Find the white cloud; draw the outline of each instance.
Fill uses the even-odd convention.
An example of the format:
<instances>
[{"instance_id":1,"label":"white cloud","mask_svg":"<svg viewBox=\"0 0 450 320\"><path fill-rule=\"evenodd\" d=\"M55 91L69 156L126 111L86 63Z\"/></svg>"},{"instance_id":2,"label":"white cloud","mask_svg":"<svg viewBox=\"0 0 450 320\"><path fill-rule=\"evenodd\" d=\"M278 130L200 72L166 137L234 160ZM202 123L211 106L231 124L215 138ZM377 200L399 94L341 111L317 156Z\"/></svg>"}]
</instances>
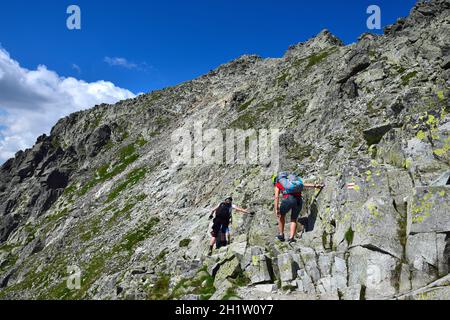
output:
<instances>
[{"instance_id":1,"label":"white cloud","mask_svg":"<svg viewBox=\"0 0 450 320\"><path fill-rule=\"evenodd\" d=\"M88 108L101 103L114 103L120 100L131 98L136 96L128 90L117 87L112 82L100 81L90 83L70 77L66 78L60 76L55 72L48 70L44 65L38 66L36 70L29 70L22 68L18 62L12 59L7 51L0 47L0 164L12 156L18 151L32 146L38 136L44 133L48 134L53 125L61 118L74 112Z\"/></svg>"},{"instance_id":2,"label":"white cloud","mask_svg":"<svg viewBox=\"0 0 450 320\"><path fill-rule=\"evenodd\" d=\"M116 66L123 67L127 69L138 69L138 65L132 62L130 62L126 59L125 58L115 57L111 58L109 57L105 57L104 59L104 63L105 62L111 66Z\"/></svg>"}]
</instances>

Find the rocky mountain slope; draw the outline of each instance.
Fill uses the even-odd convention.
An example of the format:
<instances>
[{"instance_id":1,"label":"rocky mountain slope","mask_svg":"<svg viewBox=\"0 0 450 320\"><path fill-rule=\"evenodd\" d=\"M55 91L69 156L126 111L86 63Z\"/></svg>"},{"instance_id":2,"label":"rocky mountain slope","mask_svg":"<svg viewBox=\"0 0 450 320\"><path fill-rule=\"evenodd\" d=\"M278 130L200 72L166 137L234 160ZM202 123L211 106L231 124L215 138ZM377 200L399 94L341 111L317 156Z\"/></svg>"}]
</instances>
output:
<instances>
[{"instance_id":1,"label":"rocky mountain slope","mask_svg":"<svg viewBox=\"0 0 450 320\"><path fill-rule=\"evenodd\" d=\"M0 299L333 299L450 299L449 259L450 255L450 108L449 101L450 67L450 0L435 0L416 4L408 17L386 28L384 36L364 34L357 43L347 46L326 30L310 40L291 47L281 59L263 59L257 56L243 56L197 79L113 105L101 105L60 120L49 135L40 137L32 149L20 152L0 168ZM171 161L171 134L178 128L191 129L197 121L203 121L204 128L281 129L281 170L298 170L308 182L322 181L327 185L319 195L306 191L302 220L307 226L302 238L292 245L275 242L276 219L273 213L273 188L265 165L220 164L188 166ZM233 195L236 203L256 210L256 216L235 214L232 245L206 257L209 238L209 211L227 195ZM81 268L81 289L69 290L66 282L72 265Z\"/></svg>"}]
</instances>

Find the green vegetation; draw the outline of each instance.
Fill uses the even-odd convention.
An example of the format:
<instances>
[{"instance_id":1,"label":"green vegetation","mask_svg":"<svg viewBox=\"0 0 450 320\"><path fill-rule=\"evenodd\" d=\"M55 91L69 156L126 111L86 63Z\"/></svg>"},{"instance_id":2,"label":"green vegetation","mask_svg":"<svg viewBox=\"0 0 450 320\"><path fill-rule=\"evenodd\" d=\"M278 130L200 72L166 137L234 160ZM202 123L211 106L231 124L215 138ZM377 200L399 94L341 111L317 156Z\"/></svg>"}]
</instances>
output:
<instances>
[{"instance_id":1,"label":"green vegetation","mask_svg":"<svg viewBox=\"0 0 450 320\"><path fill-rule=\"evenodd\" d=\"M167 116L160 115L155 118L155 122L158 127L164 127L170 124L171 118Z\"/></svg>"},{"instance_id":2,"label":"green vegetation","mask_svg":"<svg viewBox=\"0 0 450 320\"><path fill-rule=\"evenodd\" d=\"M231 281L235 286L240 287L244 287L250 284L251 280L246 276L242 270L241 270L234 279L231 280Z\"/></svg>"},{"instance_id":3,"label":"green vegetation","mask_svg":"<svg viewBox=\"0 0 450 320\"><path fill-rule=\"evenodd\" d=\"M240 299L236 292L236 288L234 287L228 288L225 294L222 299L223 300L225 301L230 300L233 298L238 298Z\"/></svg>"},{"instance_id":4,"label":"green vegetation","mask_svg":"<svg viewBox=\"0 0 450 320\"><path fill-rule=\"evenodd\" d=\"M246 112L238 117L237 119L232 122L230 126L233 128L247 130L255 127L257 123L258 119L258 117L252 112Z\"/></svg>"},{"instance_id":5,"label":"green vegetation","mask_svg":"<svg viewBox=\"0 0 450 320\"><path fill-rule=\"evenodd\" d=\"M59 142L59 137L55 136L53 138L52 136L51 143L52 147L56 149L60 147L61 145L60 140Z\"/></svg>"},{"instance_id":6,"label":"green vegetation","mask_svg":"<svg viewBox=\"0 0 450 320\"><path fill-rule=\"evenodd\" d=\"M0 273L4 272L5 271L11 267L14 266L18 259L18 256L14 254L11 253L12 248L15 248L13 247L9 248L5 246L6 247L1 246L3 247L0 247L0 252L7 252L10 254L7 254L6 258L1 262L0 267Z\"/></svg>"},{"instance_id":7,"label":"green vegetation","mask_svg":"<svg viewBox=\"0 0 450 320\"><path fill-rule=\"evenodd\" d=\"M245 103L238 107L238 112L242 112L246 110L252 103L255 99L254 98L246 102Z\"/></svg>"},{"instance_id":8,"label":"green vegetation","mask_svg":"<svg viewBox=\"0 0 450 320\"><path fill-rule=\"evenodd\" d=\"M190 294L199 295L201 300L208 300L213 295L216 290L214 287L214 278L206 272L206 267L202 267L192 279L183 278L171 290L169 285L170 281L170 275L160 274L153 287L149 288L148 295L148 300L172 300L179 299L184 296Z\"/></svg>"},{"instance_id":9,"label":"green vegetation","mask_svg":"<svg viewBox=\"0 0 450 320\"><path fill-rule=\"evenodd\" d=\"M289 147L288 154L289 158L296 160L301 161L306 158L310 157L313 150L313 148L311 145L307 144L295 143L290 149Z\"/></svg>"},{"instance_id":10,"label":"green vegetation","mask_svg":"<svg viewBox=\"0 0 450 320\"><path fill-rule=\"evenodd\" d=\"M191 239L184 239L179 242L179 246L180 248L184 247L188 247L191 242Z\"/></svg>"},{"instance_id":11,"label":"green vegetation","mask_svg":"<svg viewBox=\"0 0 450 320\"><path fill-rule=\"evenodd\" d=\"M292 109L294 113L296 118L298 118L302 117L305 113L307 109L308 105L308 101L304 100L297 102L296 104L292 106Z\"/></svg>"},{"instance_id":12,"label":"green vegetation","mask_svg":"<svg viewBox=\"0 0 450 320\"><path fill-rule=\"evenodd\" d=\"M146 176L147 170L146 168L140 168L134 170L129 173L124 181L111 191L107 198L106 203L112 202L112 201L116 199L119 194L126 189L135 185Z\"/></svg>"},{"instance_id":13,"label":"green vegetation","mask_svg":"<svg viewBox=\"0 0 450 320\"><path fill-rule=\"evenodd\" d=\"M158 279L155 283L153 287L149 290L148 297L149 300L168 300L170 297L169 291L170 277L169 275L160 275Z\"/></svg>"},{"instance_id":14,"label":"green vegetation","mask_svg":"<svg viewBox=\"0 0 450 320\"><path fill-rule=\"evenodd\" d=\"M110 218L108 222L108 226L111 227L115 225L119 217L127 216L128 217L130 212L136 205L136 203L134 202L127 202L123 208L114 212L112 217Z\"/></svg>"},{"instance_id":15,"label":"green vegetation","mask_svg":"<svg viewBox=\"0 0 450 320\"><path fill-rule=\"evenodd\" d=\"M137 147L143 147L147 142L141 135L136 141L120 149L118 153L119 160L113 167L109 164L105 164L98 168L95 173L95 176L76 192L77 188L74 184L65 189L65 194L72 200L74 195L83 196L91 189L95 186L111 179L124 171L127 167L138 159L139 155L137 151Z\"/></svg>"},{"instance_id":16,"label":"green vegetation","mask_svg":"<svg viewBox=\"0 0 450 320\"><path fill-rule=\"evenodd\" d=\"M285 99L285 96L279 96L270 101L263 102L251 110L248 110L243 113L235 120L230 124L231 128L247 130L250 129L256 129L259 120L263 114L269 111L274 111L282 105ZM246 108L242 110L246 110Z\"/></svg>"},{"instance_id":17,"label":"green vegetation","mask_svg":"<svg viewBox=\"0 0 450 320\"><path fill-rule=\"evenodd\" d=\"M48 222L51 222L58 221L62 218L66 216L67 216L68 212L69 214L69 209L67 208L62 209L64 210L59 211L56 213L52 215L47 217Z\"/></svg>"},{"instance_id":18,"label":"green vegetation","mask_svg":"<svg viewBox=\"0 0 450 320\"><path fill-rule=\"evenodd\" d=\"M286 72L285 72L279 76L276 80L277 87L278 86L279 86L284 83L285 83L289 76L290 75Z\"/></svg>"},{"instance_id":19,"label":"green vegetation","mask_svg":"<svg viewBox=\"0 0 450 320\"><path fill-rule=\"evenodd\" d=\"M97 216L96 216L92 218L86 223L82 224L80 230L79 229L79 234L81 234L81 237L80 237L83 242L87 242L91 240L94 236L100 234L101 228L101 217Z\"/></svg>"},{"instance_id":20,"label":"green vegetation","mask_svg":"<svg viewBox=\"0 0 450 320\"><path fill-rule=\"evenodd\" d=\"M325 50L321 52L313 55L308 58L308 63L306 67L306 69L309 69L316 65L320 63L324 60L335 51L333 50Z\"/></svg>"},{"instance_id":21,"label":"green vegetation","mask_svg":"<svg viewBox=\"0 0 450 320\"><path fill-rule=\"evenodd\" d=\"M394 68L397 72L399 74L403 74L406 70L403 66L399 65L395 65Z\"/></svg>"},{"instance_id":22,"label":"green vegetation","mask_svg":"<svg viewBox=\"0 0 450 320\"><path fill-rule=\"evenodd\" d=\"M374 100L372 100L367 103L367 112L369 116L373 116L377 114L379 111L378 109L374 108Z\"/></svg>"},{"instance_id":23,"label":"green vegetation","mask_svg":"<svg viewBox=\"0 0 450 320\"><path fill-rule=\"evenodd\" d=\"M152 230L160 221L160 219L156 217L152 217L149 221L139 228L131 232L124 236L120 243L113 248L113 252L125 251L129 252L138 244L148 238L151 234Z\"/></svg>"},{"instance_id":24,"label":"green vegetation","mask_svg":"<svg viewBox=\"0 0 450 320\"><path fill-rule=\"evenodd\" d=\"M354 232L351 227L350 227L345 234L345 240L346 240L348 245L351 246L353 242L354 236Z\"/></svg>"},{"instance_id":25,"label":"green vegetation","mask_svg":"<svg viewBox=\"0 0 450 320\"><path fill-rule=\"evenodd\" d=\"M135 198L137 202L141 202L145 200L147 197L147 195L143 193L144 194L141 194L135 197Z\"/></svg>"},{"instance_id":26,"label":"green vegetation","mask_svg":"<svg viewBox=\"0 0 450 320\"><path fill-rule=\"evenodd\" d=\"M408 234L407 231L407 217L406 213L402 213L398 211L395 203L394 201L394 206L399 214L397 234L400 240L403 250L403 257L407 256L406 255L406 247Z\"/></svg>"},{"instance_id":27,"label":"green vegetation","mask_svg":"<svg viewBox=\"0 0 450 320\"><path fill-rule=\"evenodd\" d=\"M411 80L416 77L418 72L416 71L412 71L414 72L411 72L405 75L401 78L402 82L402 84L403 86L407 86L409 84L410 80Z\"/></svg>"},{"instance_id":28,"label":"green vegetation","mask_svg":"<svg viewBox=\"0 0 450 320\"><path fill-rule=\"evenodd\" d=\"M62 279L67 273L67 264L64 258L59 257L49 261L49 262L43 265L41 271L36 271L36 269L30 268L28 273L25 276L21 282L12 285L5 288L0 291L0 298L4 298L10 293L15 293L25 291L29 291L34 288L48 289L44 295L37 297L38 300L56 299L64 299L63 293L56 292L50 286L53 279ZM55 293L60 295L55 297ZM62 281L65 285L66 281Z\"/></svg>"},{"instance_id":29,"label":"green vegetation","mask_svg":"<svg viewBox=\"0 0 450 320\"><path fill-rule=\"evenodd\" d=\"M155 257L155 261L158 262L162 261L168 253L168 250L166 249L164 249L158 254L159 255Z\"/></svg>"},{"instance_id":30,"label":"green vegetation","mask_svg":"<svg viewBox=\"0 0 450 320\"><path fill-rule=\"evenodd\" d=\"M103 118L103 114L98 114L96 115L95 115L93 120L90 125L91 128L96 128L100 125L100 121L101 122Z\"/></svg>"}]
</instances>

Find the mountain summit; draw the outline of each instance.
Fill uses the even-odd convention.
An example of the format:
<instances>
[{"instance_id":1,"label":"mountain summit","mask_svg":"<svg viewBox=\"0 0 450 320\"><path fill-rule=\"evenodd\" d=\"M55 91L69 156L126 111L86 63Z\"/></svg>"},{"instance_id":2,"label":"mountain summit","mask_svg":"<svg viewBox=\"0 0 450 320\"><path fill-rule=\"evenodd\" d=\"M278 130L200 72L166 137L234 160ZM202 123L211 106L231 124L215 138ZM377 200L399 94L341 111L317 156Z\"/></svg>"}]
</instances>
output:
<instances>
[{"instance_id":1,"label":"mountain summit","mask_svg":"<svg viewBox=\"0 0 450 320\"><path fill-rule=\"evenodd\" d=\"M0 168L0 299L323 299L447 299L450 295L450 136L450 0L418 2L407 17L386 28L383 36L364 34L357 43L347 46L326 30L309 41L292 46L283 57L275 60L245 55L189 82L110 105L101 105L59 120L49 136L41 135L32 149L19 152ZM305 202L300 221L304 226L302 237L290 245L276 241L276 218L273 212L273 186L267 164L228 164L224 163L188 165L172 160L173 147L172 133L181 128L193 133L198 122L204 129L233 130L237 138L248 130L280 129L280 170L297 172L308 182L324 182L326 186L320 194L304 191ZM209 214L214 207L231 194L238 205L257 211L254 216L235 214L232 227L232 244L207 256L210 227ZM69 285L78 273L81 277L80 287Z\"/></svg>"}]
</instances>

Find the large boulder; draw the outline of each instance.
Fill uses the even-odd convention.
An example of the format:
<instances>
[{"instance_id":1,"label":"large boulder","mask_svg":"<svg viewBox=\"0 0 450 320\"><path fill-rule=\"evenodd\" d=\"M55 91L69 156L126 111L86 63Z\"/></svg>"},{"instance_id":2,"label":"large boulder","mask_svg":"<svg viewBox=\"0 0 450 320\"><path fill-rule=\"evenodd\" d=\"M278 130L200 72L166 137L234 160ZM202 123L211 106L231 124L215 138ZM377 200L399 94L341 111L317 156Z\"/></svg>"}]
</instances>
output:
<instances>
[{"instance_id":1,"label":"large boulder","mask_svg":"<svg viewBox=\"0 0 450 320\"><path fill-rule=\"evenodd\" d=\"M251 264L246 268L245 273L249 277L251 284L259 284L263 283L272 282L272 278L270 270L269 271L270 265L270 260L264 253L259 255L253 255Z\"/></svg>"},{"instance_id":2,"label":"large boulder","mask_svg":"<svg viewBox=\"0 0 450 320\"><path fill-rule=\"evenodd\" d=\"M447 275L449 271L449 257L446 251L448 244L446 234L434 233L421 233L417 234L411 235L408 238L406 248L406 258L412 269L411 278L412 288L418 288L424 286L441 276Z\"/></svg>"},{"instance_id":3,"label":"large boulder","mask_svg":"<svg viewBox=\"0 0 450 320\"><path fill-rule=\"evenodd\" d=\"M314 283L316 283L321 277L320 271L318 266L317 263L316 252L311 248L301 248L301 258L304 264L304 269L306 273L307 273Z\"/></svg>"},{"instance_id":4,"label":"large boulder","mask_svg":"<svg viewBox=\"0 0 450 320\"><path fill-rule=\"evenodd\" d=\"M364 298L369 300L374 299L383 299L391 297L395 295L397 290L396 291L395 283L397 283L397 277L395 271L400 261L390 255L360 247L351 248L348 262L349 282L349 286L360 285L365 287L366 289Z\"/></svg>"},{"instance_id":5,"label":"large boulder","mask_svg":"<svg viewBox=\"0 0 450 320\"><path fill-rule=\"evenodd\" d=\"M294 259L290 253L285 253L280 255L279 254L277 261L278 267L280 274L280 278L282 282L289 282L295 279L297 275L298 267L297 263L295 263Z\"/></svg>"},{"instance_id":6,"label":"large boulder","mask_svg":"<svg viewBox=\"0 0 450 320\"><path fill-rule=\"evenodd\" d=\"M340 290L346 287L347 285L347 277L348 275L346 261L343 259L339 257L334 257L334 262L332 266L332 275L336 282L336 288Z\"/></svg>"},{"instance_id":7,"label":"large boulder","mask_svg":"<svg viewBox=\"0 0 450 320\"><path fill-rule=\"evenodd\" d=\"M220 267L215 276L214 282L214 286L217 288L221 287L221 283L225 280L227 279L236 277L241 270L239 260L235 257L232 259L227 261L223 264Z\"/></svg>"},{"instance_id":8,"label":"large boulder","mask_svg":"<svg viewBox=\"0 0 450 320\"><path fill-rule=\"evenodd\" d=\"M450 215L448 214L450 211L450 188L447 186L439 186L437 187L416 187L414 195L411 200L408 210L408 216L409 234L420 233L438 232L442 233L446 232L450 232Z\"/></svg>"}]
</instances>

